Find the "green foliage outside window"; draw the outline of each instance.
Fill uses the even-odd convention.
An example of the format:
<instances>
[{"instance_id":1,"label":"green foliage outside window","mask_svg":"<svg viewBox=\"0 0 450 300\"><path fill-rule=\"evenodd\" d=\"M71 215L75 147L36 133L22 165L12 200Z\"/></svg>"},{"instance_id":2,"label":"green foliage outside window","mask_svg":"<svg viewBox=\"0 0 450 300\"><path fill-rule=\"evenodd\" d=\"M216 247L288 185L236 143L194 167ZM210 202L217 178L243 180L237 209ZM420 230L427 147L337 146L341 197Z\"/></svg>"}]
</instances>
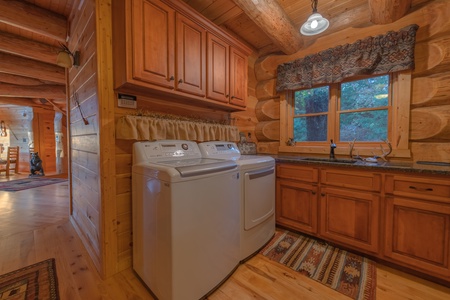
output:
<instances>
[{"instance_id":1,"label":"green foliage outside window","mask_svg":"<svg viewBox=\"0 0 450 300\"><path fill-rule=\"evenodd\" d=\"M329 97L329 87L327 86L322 87L299 91L295 92L295 101L294 114L299 117L294 117L294 141L327 141L327 120Z\"/></svg>"},{"instance_id":2,"label":"green foliage outside window","mask_svg":"<svg viewBox=\"0 0 450 300\"><path fill-rule=\"evenodd\" d=\"M333 139L337 140L337 130L339 130L339 141L350 141L354 140L367 142L384 140L388 138L389 96L389 84L390 80L389 75L384 75L375 77L343 83L339 85L327 86L297 91L295 92L294 115L294 140L298 142L307 142L326 141ZM339 96L335 111L329 111L330 91L331 88L337 88ZM339 120L337 127L335 132L327 133L329 114L335 114L336 120Z\"/></svg>"}]
</instances>

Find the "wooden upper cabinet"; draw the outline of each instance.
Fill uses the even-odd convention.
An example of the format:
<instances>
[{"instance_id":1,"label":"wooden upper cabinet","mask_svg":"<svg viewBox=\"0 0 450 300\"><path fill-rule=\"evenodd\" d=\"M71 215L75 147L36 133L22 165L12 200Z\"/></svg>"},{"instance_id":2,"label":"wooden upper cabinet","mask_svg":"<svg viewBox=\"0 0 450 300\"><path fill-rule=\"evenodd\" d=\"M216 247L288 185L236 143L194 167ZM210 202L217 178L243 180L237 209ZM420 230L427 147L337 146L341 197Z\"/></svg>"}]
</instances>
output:
<instances>
[{"instance_id":1,"label":"wooden upper cabinet","mask_svg":"<svg viewBox=\"0 0 450 300\"><path fill-rule=\"evenodd\" d=\"M200 96L205 96L206 84L206 30L202 27L180 14L176 14L176 32L177 48L176 46L177 60L176 89L181 91Z\"/></svg>"},{"instance_id":2,"label":"wooden upper cabinet","mask_svg":"<svg viewBox=\"0 0 450 300\"><path fill-rule=\"evenodd\" d=\"M229 101L229 50L230 48L228 44L212 34L208 34L208 53L207 57L208 69L207 96L209 98L226 103L230 102Z\"/></svg>"},{"instance_id":3,"label":"wooden upper cabinet","mask_svg":"<svg viewBox=\"0 0 450 300\"><path fill-rule=\"evenodd\" d=\"M175 101L200 106L205 106L230 111L244 110L247 92L247 80L248 56L252 52L247 46L233 37L199 14L182 1L170 0L125 0L112 2L113 20L113 51L115 88L117 92L133 93L152 96L169 101Z\"/></svg>"},{"instance_id":4,"label":"wooden upper cabinet","mask_svg":"<svg viewBox=\"0 0 450 300\"><path fill-rule=\"evenodd\" d=\"M231 48L230 53L230 103L236 105L244 107L246 106L247 91L248 75L248 58L241 52L236 49Z\"/></svg>"},{"instance_id":5,"label":"wooden upper cabinet","mask_svg":"<svg viewBox=\"0 0 450 300\"><path fill-rule=\"evenodd\" d=\"M248 59L246 55L214 35L208 33L208 56L207 97L222 102L243 107L246 107L248 72Z\"/></svg>"},{"instance_id":6,"label":"wooden upper cabinet","mask_svg":"<svg viewBox=\"0 0 450 300\"><path fill-rule=\"evenodd\" d=\"M175 19L175 10L157 0L132 0L132 12L131 10L133 48L132 63L132 77L138 80L165 87L174 88L175 79L174 54L175 49L174 45L175 33L174 29Z\"/></svg>"}]
</instances>

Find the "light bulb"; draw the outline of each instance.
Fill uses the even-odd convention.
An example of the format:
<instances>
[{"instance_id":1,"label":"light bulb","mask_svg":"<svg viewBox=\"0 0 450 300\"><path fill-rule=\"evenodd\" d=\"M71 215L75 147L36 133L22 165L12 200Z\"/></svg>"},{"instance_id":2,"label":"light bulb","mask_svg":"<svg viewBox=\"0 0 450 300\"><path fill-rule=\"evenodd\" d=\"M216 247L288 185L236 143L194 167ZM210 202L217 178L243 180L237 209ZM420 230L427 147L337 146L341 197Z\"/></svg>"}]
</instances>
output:
<instances>
[{"instance_id":1,"label":"light bulb","mask_svg":"<svg viewBox=\"0 0 450 300\"><path fill-rule=\"evenodd\" d=\"M311 23L311 28L313 29L317 28L318 24L318 21L317 20L313 20Z\"/></svg>"}]
</instances>

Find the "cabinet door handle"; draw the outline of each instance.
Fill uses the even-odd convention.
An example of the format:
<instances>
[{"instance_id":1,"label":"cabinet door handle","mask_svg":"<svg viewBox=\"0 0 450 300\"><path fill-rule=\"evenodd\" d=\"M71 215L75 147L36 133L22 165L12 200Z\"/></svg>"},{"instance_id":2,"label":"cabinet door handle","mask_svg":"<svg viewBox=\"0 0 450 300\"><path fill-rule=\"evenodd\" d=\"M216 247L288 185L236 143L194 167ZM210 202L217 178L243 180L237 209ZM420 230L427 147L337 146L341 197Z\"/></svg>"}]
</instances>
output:
<instances>
[{"instance_id":1,"label":"cabinet door handle","mask_svg":"<svg viewBox=\"0 0 450 300\"><path fill-rule=\"evenodd\" d=\"M433 189L431 188L420 188L413 186L409 186L409 188L414 190L421 191L433 191Z\"/></svg>"},{"instance_id":2,"label":"cabinet door handle","mask_svg":"<svg viewBox=\"0 0 450 300\"><path fill-rule=\"evenodd\" d=\"M178 83L183 83L183 80L181 79L179 79Z\"/></svg>"},{"instance_id":3,"label":"cabinet door handle","mask_svg":"<svg viewBox=\"0 0 450 300\"><path fill-rule=\"evenodd\" d=\"M227 99L229 96L229 94L227 94L226 97Z\"/></svg>"},{"instance_id":4,"label":"cabinet door handle","mask_svg":"<svg viewBox=\"0 0 450 300\"><path fill-rule=\"evenodd\" d=\"M316 192L314 191L312 191L312 195L316 195Z\"/></svg>"},{"instance_id":5,"label":"cabinet door handle","mask_svg":"<svg viewBox=\"0 0 450 300\"><path fill-rule=\"evenodd\" d=\"M231 96L231 99L234 99L235 97L236 96Z\"/></svg>"},{"instance_id":6,"label":"cabinet door handle","mask_svg":"<svg viewBox=\"0 0 450 300\"><path fill-rule=\"evenodd\" d=\"M325 193L321 193L321 196L325 196Z\"/></svg>"},{"instance_id":7,"label":"cabinet door handle","mask_svg":"<svg viewBox=\"0 0 450 300\"><path fill-rule=\"evenodd\" d=\"M173 81L175 79L174 76L171 76L169 79L169 81Z\"/></svg>"}]
</instances>

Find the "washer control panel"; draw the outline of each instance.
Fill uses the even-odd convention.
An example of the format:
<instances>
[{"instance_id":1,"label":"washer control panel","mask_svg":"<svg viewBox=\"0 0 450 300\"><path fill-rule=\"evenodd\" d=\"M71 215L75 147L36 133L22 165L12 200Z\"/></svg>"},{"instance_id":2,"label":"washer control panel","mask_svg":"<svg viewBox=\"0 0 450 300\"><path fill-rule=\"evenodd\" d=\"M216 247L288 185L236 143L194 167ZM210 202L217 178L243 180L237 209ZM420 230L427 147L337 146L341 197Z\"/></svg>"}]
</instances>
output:
<instances>
[{"instance_id":1,"label":"washer control panel","mask_svg":"<svg viewBox=\"0 0 450 300\"><path fill-rule=\"evenodd\" d=\"M137 142L133 144L134 149L133 154L133 163L137 163L147 161L151 159L160 158L202 158L201 153L198 146L196 142L184 140L162 140L160 141L155 141Z\"/></svg>"}]
</instances>

